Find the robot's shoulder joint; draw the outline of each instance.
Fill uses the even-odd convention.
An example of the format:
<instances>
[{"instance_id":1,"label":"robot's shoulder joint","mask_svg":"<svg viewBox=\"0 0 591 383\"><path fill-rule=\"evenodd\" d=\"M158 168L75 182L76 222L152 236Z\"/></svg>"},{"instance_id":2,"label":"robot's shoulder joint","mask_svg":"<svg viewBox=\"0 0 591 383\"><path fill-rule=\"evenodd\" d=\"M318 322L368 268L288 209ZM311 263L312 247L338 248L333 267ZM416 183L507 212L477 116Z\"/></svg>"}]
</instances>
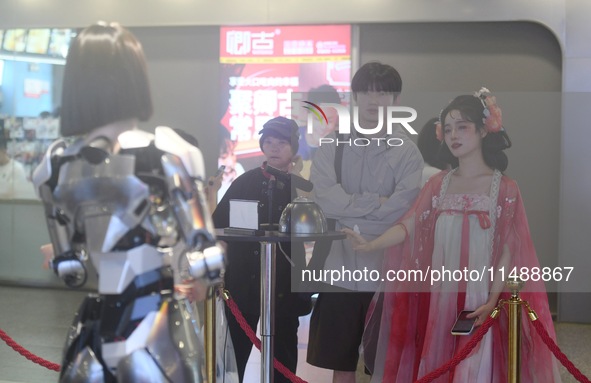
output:
<instances>
[{"instance_id":1,"label":"robot's shoulder joint","mask_svg":"<svg viewBox=\"0 0 591 383\"><path fill-rule=\"evenodd\" d=\"M169 127L160 126L155 129L155 143L156 147L164 152L172 154L180 158L184 166L191 177L204 179L205 175L205 168L202 154L199 148L188 142L173 129Z\"/></svg>"},{"instance_id":2,"label":"robot's shoulder joint","mask_svg":"<svg viewBox=\"0 0 591 383\"><path fill-rule=\"evenodd\" d=\"M40 163L35 170L32 177L32 181L35 186L35 189L38 190L40 186L51 181L51 180L56 179L59 172L59 168L63 162L65 156L66 142L62 139L58 139L51 144L45 153Z\"/></svg>"}]
</instances>

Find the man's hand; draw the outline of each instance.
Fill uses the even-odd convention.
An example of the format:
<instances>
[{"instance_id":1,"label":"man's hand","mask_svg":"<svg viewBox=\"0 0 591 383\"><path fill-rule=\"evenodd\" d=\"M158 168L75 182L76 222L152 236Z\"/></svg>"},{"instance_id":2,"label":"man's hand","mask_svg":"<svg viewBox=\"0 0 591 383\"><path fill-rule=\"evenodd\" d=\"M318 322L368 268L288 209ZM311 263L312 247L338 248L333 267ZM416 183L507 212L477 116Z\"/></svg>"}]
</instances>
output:
<instances>
[{"instance_id":1,"label":"man's hand","mask_svg":"<svg viewBox=\"0 0 591 383\"><path fill-rule=\"evenodd\" d=\"M200 302L205 300L207 296L207 292L208 288L206 283L205 283L200 279L192 280L188 279L190 280L185 280L181 283L175 285L175 291L181 294L191 302Z\"/></svg>"},{"instance_id":2,"label":"man's hand","mask_svg":"<svg viewBox=\"0 0 591 383\"><path fill-rule=\"evenodd\" d=\"M49 269L50 267L50 262L53 260L54 256L54 252L53 247L51 243L47 243L49 244L45 244L40 247L40 250L44 258L43 264L43 268L45 269Z\"/></svg>"}]
</instances>

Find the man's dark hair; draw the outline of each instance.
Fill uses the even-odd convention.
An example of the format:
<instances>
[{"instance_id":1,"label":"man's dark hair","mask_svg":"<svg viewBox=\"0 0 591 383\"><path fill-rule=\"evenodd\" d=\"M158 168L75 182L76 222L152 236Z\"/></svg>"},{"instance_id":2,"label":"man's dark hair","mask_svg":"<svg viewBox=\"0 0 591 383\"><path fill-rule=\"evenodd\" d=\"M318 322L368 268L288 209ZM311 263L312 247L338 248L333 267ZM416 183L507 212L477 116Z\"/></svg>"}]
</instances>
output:
<instances>
[{"instance_id":1,"label":"man's dark hair","mask_svg":"<svg viewBox=\"0 0 591 383\"><path fill-rule=\"evenodd\" d=\"M307 101L309 101L317 104L324 103L332 103L339 104L341 103L341 99L336 89L330 85L325 84L318 87L312 88L308 91Z\"/></svg>"},{"instance_id":2,"label":"man's dark hair","mask_svg":"<svg viewBox=\"0 0 591 383\"><path fill-rule=\"evenodd\" d=\"M392 66L378 62L370 62L363 65L354 75L351 84L351 89L353 93L365 92L372 91L394 93L396 98L401 91L402 87L402 81L399 72Z\"/></svg>"}]
</instances>

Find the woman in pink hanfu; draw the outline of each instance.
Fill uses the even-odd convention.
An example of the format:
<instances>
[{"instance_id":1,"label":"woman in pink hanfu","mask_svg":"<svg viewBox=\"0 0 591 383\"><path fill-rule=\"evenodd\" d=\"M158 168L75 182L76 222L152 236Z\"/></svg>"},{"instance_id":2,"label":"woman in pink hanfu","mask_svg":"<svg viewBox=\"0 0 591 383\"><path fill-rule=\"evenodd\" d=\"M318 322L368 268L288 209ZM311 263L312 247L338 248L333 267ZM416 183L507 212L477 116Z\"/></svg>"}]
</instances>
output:
<instances>
[{"instance_id":1,"label":"woman in pink hanfu","mask_svg":"<svg viewBox=\"0 0 591 383\"><path fill-rule=\"evenodd\" d=\"M440 156L453 167L432 176L425 185L414 205L399 223L371 242L351 230L346 230L348 237L355 242L357 251L369 251L380 248L388 248L384 272L391 270L420 270L426 277L422 283L410 280L387 282L374 299L374 309L369 313L364 339L366 364L372 373L372 382L413 382L443 365L470 340L471 336L453 336L450 331L461 310L471 310L477 326L483 323L500 300L510 297L503 282L515 266L519 276L522 268L530 277L519 295L535 310L551 337L555 336L542 275L530 234L525 210L516 182L501 173L507 168L508 160L503 150L510 147L511 143L501 121L501 112L494 98L485 87L475 94L458 96L441 112L437 135L441 141ZM498 383L507 381L507 310L503 307L500 317L469 356L452 371L434 381L438 383ZM523 383L561 382L556 361L528 320L527 315L522 315L521 375ZM467 270L458 281L449 277L454 270ZM444 271L449 271L447 278L431 281Z\"/></svg>"}]
</instances>

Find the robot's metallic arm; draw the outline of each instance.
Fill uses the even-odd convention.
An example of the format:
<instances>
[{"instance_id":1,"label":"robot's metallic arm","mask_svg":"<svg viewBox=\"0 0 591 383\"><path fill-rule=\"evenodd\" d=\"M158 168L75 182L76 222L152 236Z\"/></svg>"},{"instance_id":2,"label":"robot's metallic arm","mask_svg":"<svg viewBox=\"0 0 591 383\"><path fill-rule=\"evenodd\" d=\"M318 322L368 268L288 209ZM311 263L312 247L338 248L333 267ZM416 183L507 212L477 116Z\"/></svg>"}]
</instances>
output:
<instances>
[{"instance_id":1,"label":"robot's metallic arm","mask_svg":"<svg viewBox=\"0 0 591 383\"><path fill-rule=\"evenodd\" d=\"M170 198L179 224L179 229L187 247L186 257L189 264L189 271L192 277L197 278L206 277L212 284L219 281L224 268L224 253L221 247L217 244L214 233L214 229L208 209L203 186L203 160L200 150L186 142L175 132L171 128L160 127L156 128L156 146L166 152L162 157L162 164L168 185Z\"/></svg>"},{"instance_id":2,"label":"robot's metallic arm","mask_svg":"<svg viewBox=\"0 0 591 383\"><path fill-rule=\"evenodd\" d=\"M50 263L51 267L58 276L63 279L66 284L71 287L80 287L86 282L87 276L86 270L78 254L71 248L71 236L67 222L67 218L63 216L59 208L55 206L52 193L55 186L55 179L57 178L55 166L55 159L60 157L65 147L64 141L58 140L50 146L40 164L36 169L33 176L33 182L38 195L43 202L48 230L53 250L54 256Z\"/></svg>"}]
</instances>

